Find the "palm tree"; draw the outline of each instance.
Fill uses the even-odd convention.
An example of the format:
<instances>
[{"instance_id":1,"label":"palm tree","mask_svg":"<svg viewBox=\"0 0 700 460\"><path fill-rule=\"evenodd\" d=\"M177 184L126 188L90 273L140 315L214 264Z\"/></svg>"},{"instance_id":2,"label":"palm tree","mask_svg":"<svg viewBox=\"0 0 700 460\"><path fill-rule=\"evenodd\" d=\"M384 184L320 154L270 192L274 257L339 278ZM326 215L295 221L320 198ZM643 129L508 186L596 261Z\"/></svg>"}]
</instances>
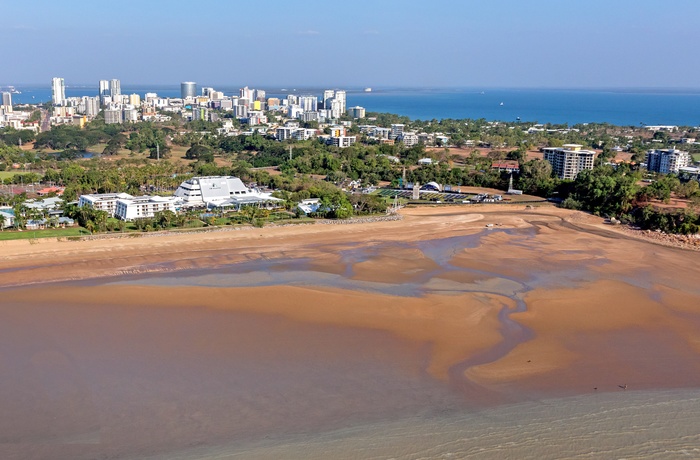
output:
<instances>
[{"instance_id":1,"label":"palm tree","mask_svg":"<svg viewBox=\"0 0 700 460\"><path fill-rule=\"evenodd\" d=\"M87 231L88 230L90 234L94 234L93 233L96 227L95 223L91 220L89 220L85 223L85 227Z\"/></svg>"}]
</instances>

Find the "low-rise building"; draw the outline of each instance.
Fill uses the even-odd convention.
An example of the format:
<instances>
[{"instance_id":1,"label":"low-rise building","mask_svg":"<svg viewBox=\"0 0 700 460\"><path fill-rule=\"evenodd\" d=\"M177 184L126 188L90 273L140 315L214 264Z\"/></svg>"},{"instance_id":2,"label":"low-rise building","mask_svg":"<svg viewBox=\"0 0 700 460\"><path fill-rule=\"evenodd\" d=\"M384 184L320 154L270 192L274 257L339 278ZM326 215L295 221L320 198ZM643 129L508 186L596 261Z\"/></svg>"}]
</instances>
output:
<instances>
[{"instance_id":1,"label":"low-rise building","mask_svg":"<svg viewBox=\"0 0 700 460\"><path fill-rule=\"evenodd\" d=\"M396 140L403 143L407 147L411 147L417 145L420 141L418 135L414 132L403 132Z\"/></svg>"},{"instance_id":2,"label":"low-rise building","mask_svg":"<svg viewBox=\"0 0 700 460\"><path fill-rule=\"evenodd\" d=\"M169 211L176 213L179 209L183 201L180 197L139 196L139 197L123 198L116 201L114 216L125 221L131 221L135 219L154 217L157 212Z\"/></svg>"},{"instance_id":3,"label":"low-rise building","mask_svg":"<svg viewBox=\"0 0 700 460\"><path fill-rule=\"evenodd\" d=\"M103 194L91 194L81 195L79 198L78 207L89 206L95 209L105 211L113 218L115 214L117 200L122 199L130 199L134 197L126 193L107 193Z\"/></svg>"},{"instance_id":4,"label":"low-rise building","mask_svg":"<svg viewBox=\"0 0 700 460\"><path fill-rule=\"evenodd\" d=\"M355 144L356 140L356 136L336 136L330 138L330 144L340 148L345 148Z\"/></svg>"},{"instance_id":5,"label":"low-rise building","mask_svg":"<svg viewBox=\"0 0 700 460\"><path fill-rule=\"evenodd\" d=\"M15 216L10 212L4 211L0 211L0 228L7 228L12 227L14 226L14 222Z\"/></svg>"}]
</instances>

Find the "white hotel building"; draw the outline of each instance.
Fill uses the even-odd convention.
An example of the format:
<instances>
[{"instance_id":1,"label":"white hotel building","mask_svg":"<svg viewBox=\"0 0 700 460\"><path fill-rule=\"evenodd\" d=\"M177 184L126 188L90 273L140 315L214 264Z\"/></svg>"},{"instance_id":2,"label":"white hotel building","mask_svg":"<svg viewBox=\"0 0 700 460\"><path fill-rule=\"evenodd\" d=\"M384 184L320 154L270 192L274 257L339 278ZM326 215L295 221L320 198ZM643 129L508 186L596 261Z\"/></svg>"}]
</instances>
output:
<instances>
[{"instance_id":1,"label":"white hotel building","mask_svg":"<svg viewBox=\"0 0 700 460\"><path fill-rule=\"evenodd\" d=\"M110 217L114 217L115 213L117 200L124 199L130 199L134 197L126 193L106 193L104 194L88 194L80 196L78 206L80 207L89 206L97 210L106 211Z\"/></svg>"},{"instance_id":2,"label":"white hotel building","mask_svg":"<svg viewBox=\"0 0 700 460\"><path fill-rule=\"evenodd\" d=\"M131 221L135 219L154 217L156 213L166 211L177 213L183 201L180 197L143 196L138 197L126 198L117 200L114 216L125 221Z\"/></svg>"},{"instance_id":3,"label":"white hotel building","mask_svg":"<svg viewBox=\"0 0 700 460\"><path fill-rule=\"evenodd\" d=\"M179 186L174 195L182 200L183 206L189 207L226 208L240 209L243 205L252 205L269 207L277 206L282 200L273 197L268 193L263 193L257 190L248 188L239 178L231 176L209 176L205 177L196 177L186 180Z\"/></svg>"}]
</instances>

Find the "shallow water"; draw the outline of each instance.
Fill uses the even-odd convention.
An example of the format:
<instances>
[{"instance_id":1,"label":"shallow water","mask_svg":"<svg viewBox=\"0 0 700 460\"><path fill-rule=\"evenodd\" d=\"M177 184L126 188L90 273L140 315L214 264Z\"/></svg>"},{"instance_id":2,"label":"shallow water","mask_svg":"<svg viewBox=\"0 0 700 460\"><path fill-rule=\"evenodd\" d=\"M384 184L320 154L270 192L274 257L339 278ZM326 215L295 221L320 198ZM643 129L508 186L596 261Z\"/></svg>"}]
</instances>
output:
<instances>
[{"instance_id":1,"label":"shallow water","mask_svg":"<svg viewBox=\"0 0 700 460\"><path fill-rule=\"evenodd\" d=\"M371 424L353 428L244 446L220 446L173 454L168 458L233 459L245 458L268 459L278 458L313 459L329 458L346 459L514 459L625 459L694 459L700 457L700 392L696 390L634 392L630 391L541 400L474 412L408 418L387 423Z\"/></svg>"},{"instance_id":2,"label":"shallow water","mask_svg":"<svg viewBox=\"0 0 700 460\"><path fill-rule=\"evenodd\" d=\"M432 345L404 340L379 330L309 324L275 316L191 307L150 308L148 297L136 305L98 304L88 306L0 304L0 458L90 459L95 458L451 458L700 458L700 393L694 354L673 336L653 338L659 345L645 355L639 352L647 337L643 331L625 331L614 338L571 337L571 345L591 342L593 361L578 361L579 368L551 372L551 384L524 379L516 384L486 389L464 380L465 369L501 358L533 334L509 315L526 309L526 294L534 289L577 287L605 278L634 285L656 300L662 295L650 286L655 271L650 267L613 275L604 271L609 262L600 250L563 251L564 260L554 263L546 259L535 229L517 230L493 229L470 235L415 242L380 242L369 245L344 245L338 254L333 246L314 248L319 254L339 255L337 270L323 271L308 258L262 258L213 268L172 271L176 263L153 266L167 271L63 284L79 291L85 285L231 287L303 286L326 287L404 297L474 293L496 294L512 300L516 308L503 307L499 315L503 342L450 368L448 382L437 380L426 373ZM403 252L417 251L429 262L392 282L359 276L358 264ZM474 251L493 237L543 258L510 259L501 266L470 262ZM657 373L661 361L664 372L688 375L674 384L692 388L671 391L641 391L669 386L666 375ZM599 356L608 356L610 364L625 363L626 371L601 377ZM626 392L617 387L619 375L632 376L641 384ZM588 394L554 400L551 396L584 392Z\"/></svg>"}]
</instances>

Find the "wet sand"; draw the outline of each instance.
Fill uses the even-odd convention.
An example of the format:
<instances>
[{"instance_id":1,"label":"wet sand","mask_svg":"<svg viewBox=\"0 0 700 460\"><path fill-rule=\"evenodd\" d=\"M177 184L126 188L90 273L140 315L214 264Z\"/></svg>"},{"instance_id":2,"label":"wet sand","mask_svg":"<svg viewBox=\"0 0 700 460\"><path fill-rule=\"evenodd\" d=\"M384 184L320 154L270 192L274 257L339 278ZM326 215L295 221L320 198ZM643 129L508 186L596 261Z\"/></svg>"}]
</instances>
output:
<instances>
[{"instance_id":1,"label":"wet sand","mask_svg":"<svg viewBox=\"0 0 700 460\"><path fill-rule=\"evenodd\" d=\"M477 207L405 209L403 221L334 226L309 226L79 242L9 242L1 245L0 368L0 452L4 458L128 458L208 455L211 446L225 446L231 453L242 445L257 445L276 453L281 445L318 441L319 434L408 421L416 428L442 420L552 398L674 388L700 389L700 341L696 337L700 319L697 253L652 244L617 233L592 216L548 207L483 206ZM415 440L406 439L406 459L416 452Z\"/></svg>"}]
</instances>

